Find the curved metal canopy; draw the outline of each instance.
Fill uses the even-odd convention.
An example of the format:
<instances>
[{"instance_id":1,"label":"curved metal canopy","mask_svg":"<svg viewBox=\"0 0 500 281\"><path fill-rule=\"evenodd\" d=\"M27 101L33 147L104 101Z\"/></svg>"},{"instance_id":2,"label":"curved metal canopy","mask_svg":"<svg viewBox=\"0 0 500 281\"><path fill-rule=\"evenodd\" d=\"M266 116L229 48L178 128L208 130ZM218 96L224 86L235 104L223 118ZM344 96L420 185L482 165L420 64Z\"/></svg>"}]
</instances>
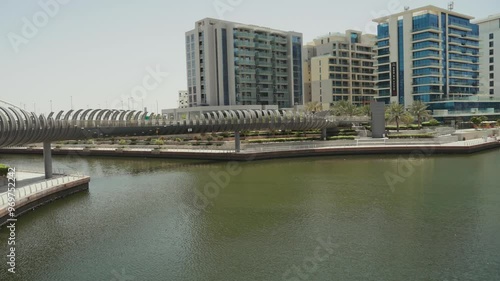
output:
<instances>
[{"instance_id":1,"label":"curved metal canopy","mask_svg":"<svg viewBox=\"0 0 500 281\"><path fill-rule=\"evenodd\" d=\"M229 110L206 113L199 118L180 122L176 122L164 119L146 118L147 114L139 111L129 111L105 109L101 110L76 110L62 111L56 114L51 113L48 117L31 113L16 107L0 107L0 147L14 146L35 143L68 140L77 140L103 137L126 136L159 135L169 135L195 133L255 130L305 130L322 129L336 126L325 118L280 110Z\"/></svg>"}]
</instances>

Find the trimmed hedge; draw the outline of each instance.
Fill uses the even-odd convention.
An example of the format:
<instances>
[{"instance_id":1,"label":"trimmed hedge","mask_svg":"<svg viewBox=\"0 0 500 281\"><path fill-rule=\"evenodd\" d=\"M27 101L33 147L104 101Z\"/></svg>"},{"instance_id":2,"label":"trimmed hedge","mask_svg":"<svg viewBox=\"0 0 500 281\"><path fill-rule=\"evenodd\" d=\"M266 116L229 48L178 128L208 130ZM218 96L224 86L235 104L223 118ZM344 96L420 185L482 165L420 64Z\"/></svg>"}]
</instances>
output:
<instances>
[{"instance_id":1,"label":"trimmed hedge","mask_svg":"<svg viewBox=\"0 0 500 281\"><path fill-rule=\"evenodd\" d=\"M306 138L307 137L296 137L294 138L285 138L263 139L249 140L246 142L251 143L271 143L275 142L279 143L286 142L307 141L318 140L318 138L314 138L310 137Z\"/></svg>"},{"instance_id":2,"label":"trimmed hedge","mask_svg":"<svg viewBox=\"0 0 500 281\"><path fill-rule=\"evenodd\" d=\"M430 138L434 138L434 136L430 134L422 134L404 135L398 134L394 135L394 134L392 135L391 135L386 136L390 139L410 139L414 138L417 139Z\"/></svg>"},{"instance_id":3,"label":"trimmed hedge","mask_svg":"<svg viewBox=\"0 0 500 281\"><path fill-rule=\"evenodd\" d=\"M328 137L327 140L355 140L355 137L353 136L335 136L331 137Z\"/></svg>"},{"instance_id":4,"label":"trimmed hedge","mask_svg":"<svg viewBox=\"0 0 500 281\"><path fill-rule=\"evenodd\" d=\"M0 176L6 176L8 174L9 168L9 167L3 164L0 164Z\"/></svg>"},{"instance_id":5,"label":"trimmed hedge","mask_svg":"<svg viewBox=\"0 0 500 281\"><path fill-rule=\"evenodd\" d=\"M341 132L337 135L342 136L356 136L359 134L356 132Z\"/></svg>"}]
</instances>

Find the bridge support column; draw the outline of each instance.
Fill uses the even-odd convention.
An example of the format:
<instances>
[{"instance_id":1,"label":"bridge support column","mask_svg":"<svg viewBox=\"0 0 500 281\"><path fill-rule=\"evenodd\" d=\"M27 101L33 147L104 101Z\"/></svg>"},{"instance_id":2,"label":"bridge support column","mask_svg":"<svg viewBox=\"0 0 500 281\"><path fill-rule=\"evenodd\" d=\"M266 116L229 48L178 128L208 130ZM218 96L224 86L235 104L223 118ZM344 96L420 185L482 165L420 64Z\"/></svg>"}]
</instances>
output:
<instances>
[{"instance_id":1,"label":"bridge support column","mask_svg":"<svg viewBox=\"0 0 500 281\"><path fill-rule=\"evenodd\" d=\"M241 142L240 133L241 132L237 131L234 133L235 137L235 151L236 153L240 153L241 151Z\"/></svg>"},{"instance_id":2,"label":"bridge support column","mask_svg":"<svg viewBox=\"0 0 500 281\"><path fill-rule=\"evenodd\" d=\"M326 128L322 129L321 139L322 138L325 142L327 139L327 129Z\"/></svg>"},{"instance_id":3,"label":"bridge support column","mask_svg":"<svg viewBox=\"0 0 500 281\"><path fill-rule=\"evenodd\" d=\"M51 179L53 175L52 164L52 158L51 143L49 142L44 142L43 145L44 169L45 167L45 178L47 179Z\"/></svg>"}]
</instances>

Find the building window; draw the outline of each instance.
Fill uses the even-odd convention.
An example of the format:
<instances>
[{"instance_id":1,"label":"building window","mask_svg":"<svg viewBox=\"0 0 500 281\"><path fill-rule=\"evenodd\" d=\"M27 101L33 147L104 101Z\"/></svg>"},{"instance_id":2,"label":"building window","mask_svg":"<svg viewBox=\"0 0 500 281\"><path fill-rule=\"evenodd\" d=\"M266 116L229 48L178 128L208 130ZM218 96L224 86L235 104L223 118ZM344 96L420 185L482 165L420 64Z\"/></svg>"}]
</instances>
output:
<instances>
[{"instance_id":1,"label":"building window","mask_svg":"<svg viewBox=\"0 0 500 281\"><path fill-rule=\"evenodd\" d=\"M490 55L494 55L494 49L490 49L489 52Z\"/></svg>"},{"instance_id":2,"label":"building window","mask_svg":"<svg viewBox=\"0 0 500 281\"><path fill-rule=\"evenodd\" d=\"M494 65L490 65L489 69L491 70L489 71L494 71Z\"/></svg>"},{"instance_id":3,"label":"building window","mask_svg":"<svg viewBox=\"0 0 500 281\"><path fill-rule=\"evenodd\" d=\"M489 77L490 75L490 79L494 79L494 73L490 73Z\"/></svg>"},{"instance_id":4,"label":"building window","mask_svg":"<svg viewBox=\"0 0 500 281\"><path fill-rule=\"evenodd\" d=\"M494 87L494 81L490 81L490 87Z\"/></svg>"},{"instance_id":5,"label":"building window","mask_svg":"<svg viewBox=\"0 0 500 281\"><path fill-rule=\"evenodd\" d=\"M492 33L489 34L489 39L494 39L494 34Z\"/></svg>"},{"instance_id":6,"label":"building window","mask_svg":"<svg viewBox=\"0 0 500 281\"><path fill-rule=\"evenodd\" d=\"M494 95L494 89L490 89L490 95Z\"/></svg>"},{"instance_id":7,"label":"building window","mask_svg":"<svg viewBox=\"0 0 500 281\"><path fill-rule=\"evenodd\" d=\"M490 42L489 43L489 47L492 48L494 47L494 42L492 41Z\"/></svg>"},{"instance_id":8,"label":"building window","mask_svg":"<svg viewBox=\"0 0 500 281\"><path fill-rule=\"evenodd\" d=\"M489 60L490 63L494 63L494 57L490 57Z\"/></svg>"}]
</instances>

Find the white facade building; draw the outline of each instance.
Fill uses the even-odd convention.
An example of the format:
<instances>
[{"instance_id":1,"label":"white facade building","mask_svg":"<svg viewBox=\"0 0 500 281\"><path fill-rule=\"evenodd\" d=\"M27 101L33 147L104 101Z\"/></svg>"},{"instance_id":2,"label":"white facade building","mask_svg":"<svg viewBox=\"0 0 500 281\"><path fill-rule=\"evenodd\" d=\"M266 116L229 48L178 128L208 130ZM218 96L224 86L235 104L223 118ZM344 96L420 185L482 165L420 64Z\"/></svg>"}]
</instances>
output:
<instances>
[{"instance_id":1,"label":"white facade building","mask_svg":"<svg viewBox=\"0 0 500 281\"><path fill-rule=\"evenodd\" d=\"M480 90L481 94L500 99L500 20L500 14L495 15L475 22L479 25L480 37L481 56L480 63Z\"/></svg>"},{"instance_id":2,"label":"white facade building","mask_svg":"<svg viewBox=\"0 0 500 281\"><path fill-rule=\"evenodd\" d=\"M188 108L189 106L189 98L188 91L182 90L180 90L178 96L178 108L181 109Z\"/></svg>"},{"instance_id":3,"label":"white facade building","mask_svg":"<svg viewBox=\"0 0 500 281\"><path fill-rule=\"evenodd\" d=\"M194 29L186 33L186 52L188 87L188 101L190 107L203 106L263 105L277 105L281 107L292 107L298 104L303 104L302 57L302 34L294 32L288 32L262 27L207 18L197 22Z\"/></svg>"}]
</instances>

